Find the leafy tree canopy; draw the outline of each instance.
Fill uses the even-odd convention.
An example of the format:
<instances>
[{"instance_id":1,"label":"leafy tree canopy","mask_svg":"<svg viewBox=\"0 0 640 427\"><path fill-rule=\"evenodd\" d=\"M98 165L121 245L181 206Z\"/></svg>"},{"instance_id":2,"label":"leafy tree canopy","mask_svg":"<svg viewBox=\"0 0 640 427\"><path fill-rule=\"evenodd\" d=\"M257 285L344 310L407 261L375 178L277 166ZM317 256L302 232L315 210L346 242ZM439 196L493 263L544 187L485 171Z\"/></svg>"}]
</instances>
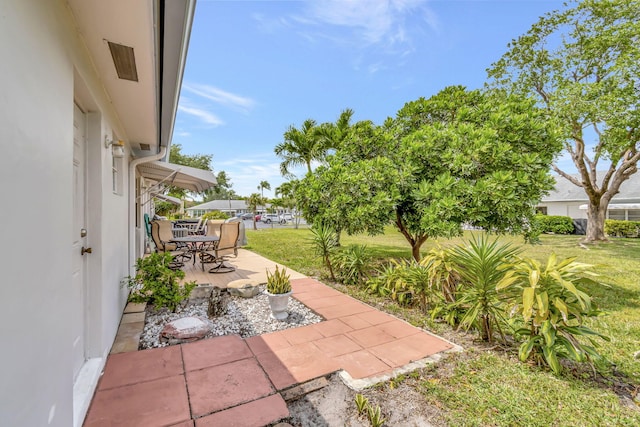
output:
<instances>
[{"instance_id":1,"label":"leafy tree canopy","mask_svg":"<svg viewBox=\"0 0 640 427\"><path fill-rule=\"evenodd\" d=\"M512 42L507 53L489 70L492 86L535 97L538 102L561 127L564 147L578 171L578 179L554 164L554 170L577 186L583 187L589 200L587 240L604 240L604 222L608 204L625 180L636 172L640 152L640 0L585 0L566 10L553 12L542 17L528 32Z\"/></svg>"},{"instance_id":2,"label":"leafy tree canopy","mask_svg":"<svg viewBox=\"0 0 640 427\"><path fill-rule=\"evenodd\" d=\"M351 233L381 233L385 225L392 220L411 246L413 257L419 260L421 246L428 238L458 235L464 222L498 232L515 232L523 230L542 194L554 185L547 171L561 144L552 125L531 100L496 92L468 91L458 86L447 88L429 99L422 98L406 104L393 120L389 119L381 127L367 121L354 124L343 144L329 159L326 166L321 166L302 180L295 197L307 220Z\"/></svg>"}]
</instances>

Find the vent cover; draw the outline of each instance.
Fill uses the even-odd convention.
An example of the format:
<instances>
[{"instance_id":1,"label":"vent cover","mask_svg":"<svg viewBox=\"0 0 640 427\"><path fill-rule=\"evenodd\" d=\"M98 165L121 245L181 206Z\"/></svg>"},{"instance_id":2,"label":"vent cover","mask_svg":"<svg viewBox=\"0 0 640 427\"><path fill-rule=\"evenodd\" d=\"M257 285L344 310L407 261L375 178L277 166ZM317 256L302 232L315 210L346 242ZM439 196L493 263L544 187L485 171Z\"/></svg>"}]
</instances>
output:
<instances>
[{"instance_id":1,"label":"vent cover","mask_svg":"<svg viewBox=\"0 0 640 427\"><path fill-rule=\"evenodd\" d=\"M142 143L139 144L141 150L146 151L150 151L150 144Z\"/></svg>"},{"instance_id":2,"label":"vent cover","mask_svg":"<svg viewBox=\"0 0 640 427\"><path fill-rule=\"evenodd\" d=\"M118 76L121 79L133 81L137 82L138 80L137 70L134 52L134 48L112 42L108 42L109 47L114 63Z\"/></svg>"}]
</instances>

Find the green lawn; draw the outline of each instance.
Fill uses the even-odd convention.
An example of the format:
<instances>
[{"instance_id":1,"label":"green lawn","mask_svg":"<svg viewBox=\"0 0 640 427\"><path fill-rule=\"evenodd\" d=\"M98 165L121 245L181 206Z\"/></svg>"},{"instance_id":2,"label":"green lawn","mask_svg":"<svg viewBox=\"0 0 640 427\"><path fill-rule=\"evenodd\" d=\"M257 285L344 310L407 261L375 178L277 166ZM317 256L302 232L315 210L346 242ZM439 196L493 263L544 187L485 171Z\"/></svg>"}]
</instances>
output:
<instances>
[{"instance_id":1,"label":"green lawn","mask_svg":"<svg viewBox=\"0 0 640 427\"><path fill-rule=\"evenodd\" d=\"M424 369L419 378L411 380L413 385L422 392L426 400L444 410L444 422L450 425L543 426L557 425L566 426L640 426L640 405L636 404L634 409L624 406L614 391L623 389L634 394L640 390L640 359L633 359L634 352L640 351L640 239L615 239L611 243L585 247L579 245L578 236L542 236L540 245L523 245L523 256L544 260L553 251L561 258L576 256L578 261L594 265L601 284L588 289L595 301L607 314L589 326L611 336L611 342L603 342L600 351L613 365L601 367L602 374L594 381L589 369L567 371L559 378L544 369L519 362L515 351L489 347L469 341L463 345L467 351L442 361L433 369ZM326 278L326 272L307 240L311 236L308 229L282 229L248 230L249 249L307 275ZM366 244L377 263L393 257L410 258L410 248L402 236L390 227L383 236L342 236L342 245ZM414 324L448 336L455 341L456 332L441 323L435 323L418 311L385 301L384 309ZM381 303L381 298L370 295L362 289L340 287L346 292L369 303ZM443 247L461 243L464 238L438 241ZM423 254L436 245L436 241L428 241L422 248ZM500 237L520 245L522 238Z\"/></svg>"}]
</instances>

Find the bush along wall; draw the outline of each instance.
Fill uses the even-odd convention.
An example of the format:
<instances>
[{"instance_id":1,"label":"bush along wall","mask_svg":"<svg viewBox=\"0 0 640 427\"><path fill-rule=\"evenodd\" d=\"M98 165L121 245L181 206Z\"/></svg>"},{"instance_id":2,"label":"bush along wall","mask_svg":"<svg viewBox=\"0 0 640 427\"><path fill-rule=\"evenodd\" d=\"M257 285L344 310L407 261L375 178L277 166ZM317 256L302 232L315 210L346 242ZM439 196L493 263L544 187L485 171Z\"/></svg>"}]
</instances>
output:
<instances>
[{"instance_id":1,"label":"bush along wall","mask_svg":"<svg viewBox=\"0 0 640 427\"><path fill-rule=\"evenodd\" d=\"M606 234L611 237L621 237L636 238L640 237L640 222L636 221L615 220L607 219L605 223L604 229Z\"/></svg>"},{"instance_id":2,"label":"bush along wall","mask_svg":"<svg viewBox=\"0 0 640 427\"><path fill-rule=\"evenodd\" d=\"M570 217L564 216L536 215L535 218L536 225L541 233L566 234L570 234L574 233L574 226L573 221Z\"/></svg>"}]
</instances>

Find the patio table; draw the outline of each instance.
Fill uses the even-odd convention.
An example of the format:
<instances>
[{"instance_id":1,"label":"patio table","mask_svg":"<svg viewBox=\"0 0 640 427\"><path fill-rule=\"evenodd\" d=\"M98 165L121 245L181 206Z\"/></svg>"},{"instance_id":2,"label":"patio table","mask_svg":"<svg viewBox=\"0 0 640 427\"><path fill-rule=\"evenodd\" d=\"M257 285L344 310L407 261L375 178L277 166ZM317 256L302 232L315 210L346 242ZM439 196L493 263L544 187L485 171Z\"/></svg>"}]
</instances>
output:
<instances>
[{"instance_id":1,"label":"patio table","mask_svg":"<svg viewBox=\"0 0 640 427\"><path fill-rule=\"evenodd\" d=\"M208 245L206 244L211 243L216 244L219 240L219 236L193 235L181 237L175 237L171 240L172 242L186 244L187 246L187 252L192 253L194 258L193 263L195 266L195 261L198 253L202 253ZM204 265L202 265L203 270L204 272Z\"/></svg>"}]
</instances>

